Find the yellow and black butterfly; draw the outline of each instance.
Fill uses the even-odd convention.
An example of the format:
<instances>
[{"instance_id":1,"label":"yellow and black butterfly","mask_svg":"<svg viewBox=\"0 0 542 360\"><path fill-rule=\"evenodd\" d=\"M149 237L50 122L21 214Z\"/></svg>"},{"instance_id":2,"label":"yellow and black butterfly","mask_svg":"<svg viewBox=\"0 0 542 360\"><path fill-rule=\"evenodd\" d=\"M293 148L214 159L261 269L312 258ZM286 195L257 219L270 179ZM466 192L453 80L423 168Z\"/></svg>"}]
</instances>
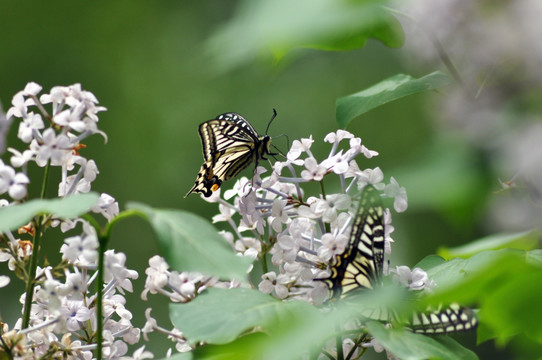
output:
<instances>
[{"instance_id":1,"label":"yellow and black butterfly","mask_svg":"<svg viewBox=\"0 0 542 360\"><path fill-rule=\"evenodd\" d=\"M317 279L325 282L332 293L332 299L342 298L356 290L363 289L372 289L382 284L384 259L385 233L383 217L383 207L377 190L372 185L367 185L364 189L356 216L353 223L349 240L344 252L335 256L332 260L330 266L331 275L327 278ZM477 317L471 309L453 304L446 308L431 311L415 312L410 316L405 325L414 332L425 334L441 334L474 329L477 325ZM392 321L395 313L386 311L384 313L387 318L383 319L379 317L374 320Z\"/></svg>"},{"instance_id":2,"label":"yellow and black butterfly","mask_svg":"<svg viewBox=\"0 0 542 360\"><path fill-rule=\"evenodd\" d=\"M236 176L253 162L257 164L259 160L266 159L264 155L276 155L270 152L271 139L268 135L260 136L249 122L239 114L231 112L222 114L211 120L202 123L199 127L199 132L202 142L204 161L198 174L194 185L185 196L189 195L193 192L203 193L205 197L211 196L212 192L217 191L223 182ZM273 115L267 127L277 114L273 109Z\"/></svg>"}]
</instances>

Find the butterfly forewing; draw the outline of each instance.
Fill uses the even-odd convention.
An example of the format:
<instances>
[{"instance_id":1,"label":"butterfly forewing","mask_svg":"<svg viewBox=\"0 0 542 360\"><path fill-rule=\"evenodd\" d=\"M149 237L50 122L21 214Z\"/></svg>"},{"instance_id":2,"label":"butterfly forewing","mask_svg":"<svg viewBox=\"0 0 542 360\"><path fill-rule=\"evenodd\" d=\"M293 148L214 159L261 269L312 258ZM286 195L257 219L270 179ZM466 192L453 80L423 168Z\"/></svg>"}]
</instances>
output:
<instances>
[{"instance_id":1,"label":"butterfly forewing","mask_svg":"<svg viewBox=\"0 0 542 360\"><path fill-rule=\"evenodd\" d=\"M239 134L230 134L233 135L237 135L244 138L248 140L247 137L250 137L254 141L258 140L258 136L256 131L252 125L242 116L236 113L226 113L218 116L217 119L235 123L238 127L244 130ZM236 129L228 129L231 131L236 132Z\"/></svg>"},{"instance_id":2,"label":"butterfly forewing","mask_svg":"<svg viewBox=\"0 0 542 360\"><path fill-rule=\"evenodd\" d=\"M332 261L330 268L331 273L330 277L322 280L326 282L333 293L333 298L341 297L350 291L362 288L372 288L381 278L383 266L384 240L383 210L378 193L375 188L369 185L364 189L351 230L348 243L344 252L336 256Z\"/></svg>"},{"instance_id":3,"label":"butterfly forewing","mask_svg":"<svg viewBox=\"0 0 542 360\"><path fill-rule=\"evenodd\" d=\"M193 192L201 192L207 197L211 196L212 192L218 190L223 182L234 177L253 162L257 162L269 153L270 139L267 135L260 137L250 123L240 115L235 113L226 113L220 115L215 119L202 123L199 128L199 132L202 142L204 161L197 176L194 186L186 195L187 196Z\"/></svg>"}]
</instances>

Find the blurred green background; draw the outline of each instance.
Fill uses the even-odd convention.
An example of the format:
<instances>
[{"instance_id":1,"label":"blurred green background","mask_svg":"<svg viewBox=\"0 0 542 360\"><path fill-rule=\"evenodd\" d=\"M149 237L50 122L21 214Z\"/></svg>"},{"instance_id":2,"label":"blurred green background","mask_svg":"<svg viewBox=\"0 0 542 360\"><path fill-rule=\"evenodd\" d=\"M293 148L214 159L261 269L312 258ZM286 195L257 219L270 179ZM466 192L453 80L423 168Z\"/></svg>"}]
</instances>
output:
<instances>
[{"instance_id":1,"label":"blurred green background","mask_svg":"<svg viewBox=\"0 0 542 360\"><path fill-rule=\"evenodd\" d=\"M224 112L235 111L246 117L262 133L275 107L279 115L269 130L270 135L287 134L291 140L312 135L315 140L314 153L322 158L330 149L322 140L326 134L337 129L335 118L336 98L361 90L401 71L419 77L436 69L413 70L405 60L401 49L391 49L371 39L363 49L346 52L327 52L308 49L296 50L276 65L270 57L258 59L226 72L218 72L210 65L221 59L219 53L210 61L205 55L205 42L235 13L236 2L218 1L64 1L49 2L29 1L0 1L0 33L2 37L2 52L0 58L0 99L6 111L12 96L30 81L38 82L48 92L52 86L81 83L84 90L92 91L108 111L101 113L99 127L110 136L107 145L99 135L88 139L82 156L96 160L100 173L93 185L93 191L109 193L117 199L122 210L128 201L140 201L155 207L177 208L195 212L209 219L218 212L216 205L206 203L197 196L182 198L192 185L202 161L201 148L197 128L200 123ZM484 161L474 151L435 137L431 102L442 95L436 93L424 93L387 104L356 119L347 129L362 138L366 146L381 153L377 158L358 160L360 168L381 166L388 181L393 175L409 194L410 210L394 217L396 232L392 264L413 264L442 246L455 246L484 235L479 223L485 204L479 201L498 185L487 181ZM144 325L144 308L152 306L156 317L167 327L166 300L154 295L148 304L140 299L148 259L157 252L152 231L142 220L122 221L115 229L110 247L127 255L127 266L140 272L140 279L134 283L134 294L129 296L127 305L134 313L134 325ZM429 184L433 178L432 164L438 164L438 171L460 173L453 183L461 187L462 196L441 206L435 206ZM18 310L18 296L22 291L15 282L1 292L3 320L12 324L19 314L4 307L8 304ZM146 346L159 358L171 343L152 335L153 341ZM51 259L58 259L59 240L51 232L45 242ZM456 163L439 161L440 153L457 154ZM8 146L20 147L13 125ZM240 43L224 51L239 52L245 44ZM285 152L286 144L283 137L275 142ZM52 185L48 195L54 198L57 189ZM438 153L427 152L429 146L440 149ZM1 273L7 273L6 264L0 264ZM39 184L31 184L31 192L36 192Z\"/></svg>"}]
</instances>

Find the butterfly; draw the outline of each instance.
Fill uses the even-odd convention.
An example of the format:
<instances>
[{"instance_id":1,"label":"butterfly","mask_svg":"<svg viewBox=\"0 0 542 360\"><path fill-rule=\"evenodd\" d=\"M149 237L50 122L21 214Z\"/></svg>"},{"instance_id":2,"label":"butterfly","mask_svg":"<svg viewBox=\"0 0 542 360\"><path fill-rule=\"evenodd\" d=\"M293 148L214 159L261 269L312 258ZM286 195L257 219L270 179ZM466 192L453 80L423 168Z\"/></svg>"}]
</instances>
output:
<instances>
[{"instance_id":1,"label":"butterfly","mask_svg":"<svg viewBox=\"0 0 542 360\"><path fill-rule=\"evenodd\" d=\"M332 299L343 298L355 290L364 289L371 289L382 285L384 260L385 230L383 216L384 212L378 191L372 185L367 185L362 194L359 207L353 222L349 239L344 251L333 258L330 265L331 274L328 278L316 279L325 282L332 293ZM474 329L477 325L477 318L472 310L454 303L447 308L413 313L407 321L406 326L416 333L431 334L440 334Z\"/></svg>"},{"instance_id":2,"label":"butterfly","mask_svg":"<svg viewBox=\"0 0 542 360\"><path fill-rule=\"evenodd\" d=\"M199 132L202 144L204 161L198 174L194 185L184 197L194 192L202 193L206 197L211 196L213 192L218 190L223 182L236 176L253 162L257 165L260 160L266 160L266 155L277 155L270 152L271 139L269 135L259 136L253 126L242 116L233 112L220 114L214 119L202 123L199 127ZM274 109L273 115L267 127L277 115Z\"/></svg>"}]
</instances>

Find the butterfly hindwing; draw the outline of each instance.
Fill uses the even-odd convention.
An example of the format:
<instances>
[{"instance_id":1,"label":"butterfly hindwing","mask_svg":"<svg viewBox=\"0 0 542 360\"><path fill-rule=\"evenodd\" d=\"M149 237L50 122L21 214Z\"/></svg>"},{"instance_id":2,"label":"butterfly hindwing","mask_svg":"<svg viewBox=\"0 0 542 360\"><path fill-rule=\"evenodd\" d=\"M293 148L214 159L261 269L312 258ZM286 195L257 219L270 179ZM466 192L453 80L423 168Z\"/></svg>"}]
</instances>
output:
<instances>
[{"instance_id":1,"label":"butterfly hindwing","mask_svg":"<svg viewBox=\"0 0 542 360\"><path fill-rule=\"evenodd\" d=\"M478 323L476 315L472 309L461 306L457 303L453 303L444 309L439 309L431 311L415 312L412 317L408 322L408 326L413 332L425 334L443 334L455 332L466 331L476 328Z\"/></svg>"},{"instance_id":2,"label":"butterfly hindwing","mask_svg":"<svg viewBox=\"0 0 542 360\"><path fill-rule=\"evenodd\" d=\"M250 123L240 115L235 113L226 113L220 115L215 119L202 123L199 128L199 132L202 142L204 161L198 174L194 185L185 197L194 192L203 193L205 197L211 196L212 192L218 190L223 182L234 177L253 162L257 162L269 153L270 139L267 135L260 137Z\"/></svg>"}]
</instances>

